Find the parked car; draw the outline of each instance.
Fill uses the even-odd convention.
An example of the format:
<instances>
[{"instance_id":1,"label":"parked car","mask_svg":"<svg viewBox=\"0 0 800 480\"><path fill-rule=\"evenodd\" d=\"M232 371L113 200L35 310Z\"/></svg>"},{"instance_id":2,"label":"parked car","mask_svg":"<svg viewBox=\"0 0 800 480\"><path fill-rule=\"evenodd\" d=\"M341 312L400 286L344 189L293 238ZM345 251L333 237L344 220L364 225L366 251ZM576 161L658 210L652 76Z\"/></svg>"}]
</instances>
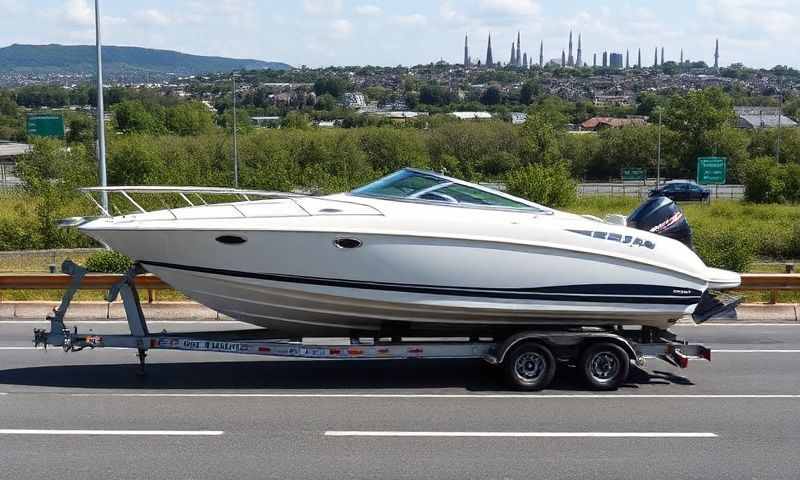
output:
<instances>
[{"instance_id":1,"label":"parked car","mask_svg":"<svg viewBox=\"0 0 800 480\"><path fill-rule=\"evenodd\" d=\"M650 197L659 196L664 196L676 201L705 201L709 199L711 193L710 189L704 187L691 180L674 180L668 182L661 186L651 190L649 195Z\"/></svg>"}]
</instances>

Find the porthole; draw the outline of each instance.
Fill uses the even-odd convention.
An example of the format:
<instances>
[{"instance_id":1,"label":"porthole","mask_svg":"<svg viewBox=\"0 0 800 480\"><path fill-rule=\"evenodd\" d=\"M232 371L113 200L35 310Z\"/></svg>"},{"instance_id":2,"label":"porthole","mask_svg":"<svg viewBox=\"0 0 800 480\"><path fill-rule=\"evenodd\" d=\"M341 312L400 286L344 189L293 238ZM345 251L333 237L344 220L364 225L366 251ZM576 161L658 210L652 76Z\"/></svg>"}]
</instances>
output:
<instances>
[{"instance_id":1,"label":"porthole","mask_svg":"<svg viewBox=\"0 0 800 480\"><path fill-rule=\"evenodd\" d=\"M339 238L334 240L334 244L337 248L348 249L358 248L362 246L362 242L360 240L353 238Z\"/></svg>"}]
</instances>

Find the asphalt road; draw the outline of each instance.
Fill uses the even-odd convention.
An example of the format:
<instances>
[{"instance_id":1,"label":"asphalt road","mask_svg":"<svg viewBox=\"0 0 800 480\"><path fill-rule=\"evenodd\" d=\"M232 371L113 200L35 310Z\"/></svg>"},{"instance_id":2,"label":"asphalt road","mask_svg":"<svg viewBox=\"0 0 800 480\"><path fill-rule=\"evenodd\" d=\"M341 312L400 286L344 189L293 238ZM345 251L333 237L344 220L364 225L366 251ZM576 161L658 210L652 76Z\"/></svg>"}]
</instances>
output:
<instances>
[{"instance_id":1,"label":"asphalt road","mask_svg":"<svg viewBox=\"0 0 800 480\"><path fill-rule=\"evenodd\" d=\"M209 353L153 351L148 358L148 376L136 377L133 351L108 349L66 354L56 348L46 351L30 349L32 323L0 322L0 478L195 478L409 478L498 479L563 478L726 478L798 478L800 433L800 325L777 325L680 327L677 333L716 349L712 363L696 362L683 371L653 360L647 370L635 370L629 384L615 392L600 394L584 390L574 373L565 368L553 387L536 395L506 391L491 368L478 361L297 361ZM222 324L170 324L151 322L151 330L220 329ZM123 328L121 324L80 324L106 334Z\"/></svg>"}]
</instances>

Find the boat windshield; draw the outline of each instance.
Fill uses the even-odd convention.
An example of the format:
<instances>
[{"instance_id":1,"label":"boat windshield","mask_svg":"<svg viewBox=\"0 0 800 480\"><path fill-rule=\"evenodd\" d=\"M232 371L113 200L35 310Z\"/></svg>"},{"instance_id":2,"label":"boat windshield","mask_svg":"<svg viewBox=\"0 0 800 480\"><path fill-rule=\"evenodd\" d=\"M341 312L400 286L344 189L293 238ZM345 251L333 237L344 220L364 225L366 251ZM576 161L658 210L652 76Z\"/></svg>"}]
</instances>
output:
<instances>
[{"instance_id":1,"label":"boat windshield","mask_svg":"<svg viewBox=\"0 0 800 480\"><path fill-rule=\"evenodd\" d=\"M391 174L352 192L355 195L370 196L409 200L419 200L461 205L522 209L531 209L535 207L516 200L465 184L458 183L447 178L412 170L405 169Z\"/></svg>"}]
</instances>

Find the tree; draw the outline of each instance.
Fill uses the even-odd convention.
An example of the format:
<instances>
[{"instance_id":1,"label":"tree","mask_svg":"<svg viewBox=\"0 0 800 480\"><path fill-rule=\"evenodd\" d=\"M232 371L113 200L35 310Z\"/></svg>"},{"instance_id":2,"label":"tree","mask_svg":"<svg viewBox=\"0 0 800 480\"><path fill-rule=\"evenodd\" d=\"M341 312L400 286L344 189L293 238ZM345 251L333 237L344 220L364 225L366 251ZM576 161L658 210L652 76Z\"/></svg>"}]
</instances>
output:
<instances>
[{"instance_id":1,"label":"tree","mask_svg":"<svg viewBox=\"0 0 800 480\"><path fill-rule=\"evenodd\" d=\"M433 84L429 84L422 87L419 92L419 101L424 104L442 106L449 104L452 99L449 91L439 85Z\"/></svg>"},{"instance_id":2,"label":"tree","mask_svg":"<svg viewBox=\"0 0 800 480\"><path fill-rule=\"evenodd\" d=\"M566 101L554 96L547 96L540 99L538 103L529 109L529 114L538 115L540 119L548 123L556 129L561 129L565 128L571 117L571 109L574 109L574 105Z\"/></svg>"},{"instance_id":3,"label":"tree","mask_svg":"<svg viewBox=\"0 0 800 480\"><path fill-rule=\"evenodd\" d=\"M209 133L214 127L214 116L202 102L185 102L167 110L166 121L167 129L179 135L197 135Z\"/></svg>"},{"instance_id":4,"label":"tree","mask_svg":"<svg viewBox=\"0 0 800 480\"><path fill-rule=\"evenodd\" d=\"M522 86L520 92L520 103L524 105L528 105L532 103L533 99L540 94L541 88L539 84L528 79Z\"/></svg>"},{"instance_id":5,"label":"tree","mask_svg":"<svg viewBox=\"0 0 800 480\"><path fill-rule=\"evenodd\" d=\"M502 102L502 96L499 88L495 86L491 86L482 93L480 98L480 102L485 105L496 105Z\"/></svg>"},{"instance_id":6,"label":"tree","mask_svg":"<svg viewBox=\"0 0 800 480\"><path fill-rule=\"evenodd\" d=\"M559 208L569 206L577 199L577 183L571 176L567 165L563 162L559 162L552 165L542 165L530 164L509 173L506 177L506 183L509 193L550 207Z\"/></svg>"},{"instance_id":7,"label":"tree","mask_svg":"<svg viewBox=\"0 0 800 480\"><path fill-rule=\"evenodd\" d=\"M317 98L317 109L322 110L329 111L333 111L336 106L336 98L332 95L328 93L324 93Z\"/></svg>"},{"instance_id":8,"label":"tree","mask_svg":"<svg viewBox=\"0 0 800 480\"><path fill-rule=\"evenodd\" d=\"M337 98L347 91L349 84L347 81L341 78L332 76L318 79L314 83L314 92L319 96L327 93Z\"/></svg>"},{"instance_id":9,"label":"tree","mask_svg":"<svg viewBox=\"0 0 800 480\"><path fill-rule=\"evenodd\" d=\"M122 101L113 108L117 129L125 133L147 133L156 134L163 133L165 129L163 120L160 115L155 115L146 109L144 103L139 100ZM163 111L158 113L163 114Z\"/></svg>"},{"instance_id":10,"label":"tree","mask_svg":"<svg viewBox=\"0 0 800 480\"><path fill-rule=\"evenodd\" d=\"M524 163L528 164L532 163L553 164L561 160L560 143L556 130L549 120L540 113L534 111L528 114L527 120L520 130L520 135L521 139L520 146L520 156Z\"/></svg>"}]
</instances>

